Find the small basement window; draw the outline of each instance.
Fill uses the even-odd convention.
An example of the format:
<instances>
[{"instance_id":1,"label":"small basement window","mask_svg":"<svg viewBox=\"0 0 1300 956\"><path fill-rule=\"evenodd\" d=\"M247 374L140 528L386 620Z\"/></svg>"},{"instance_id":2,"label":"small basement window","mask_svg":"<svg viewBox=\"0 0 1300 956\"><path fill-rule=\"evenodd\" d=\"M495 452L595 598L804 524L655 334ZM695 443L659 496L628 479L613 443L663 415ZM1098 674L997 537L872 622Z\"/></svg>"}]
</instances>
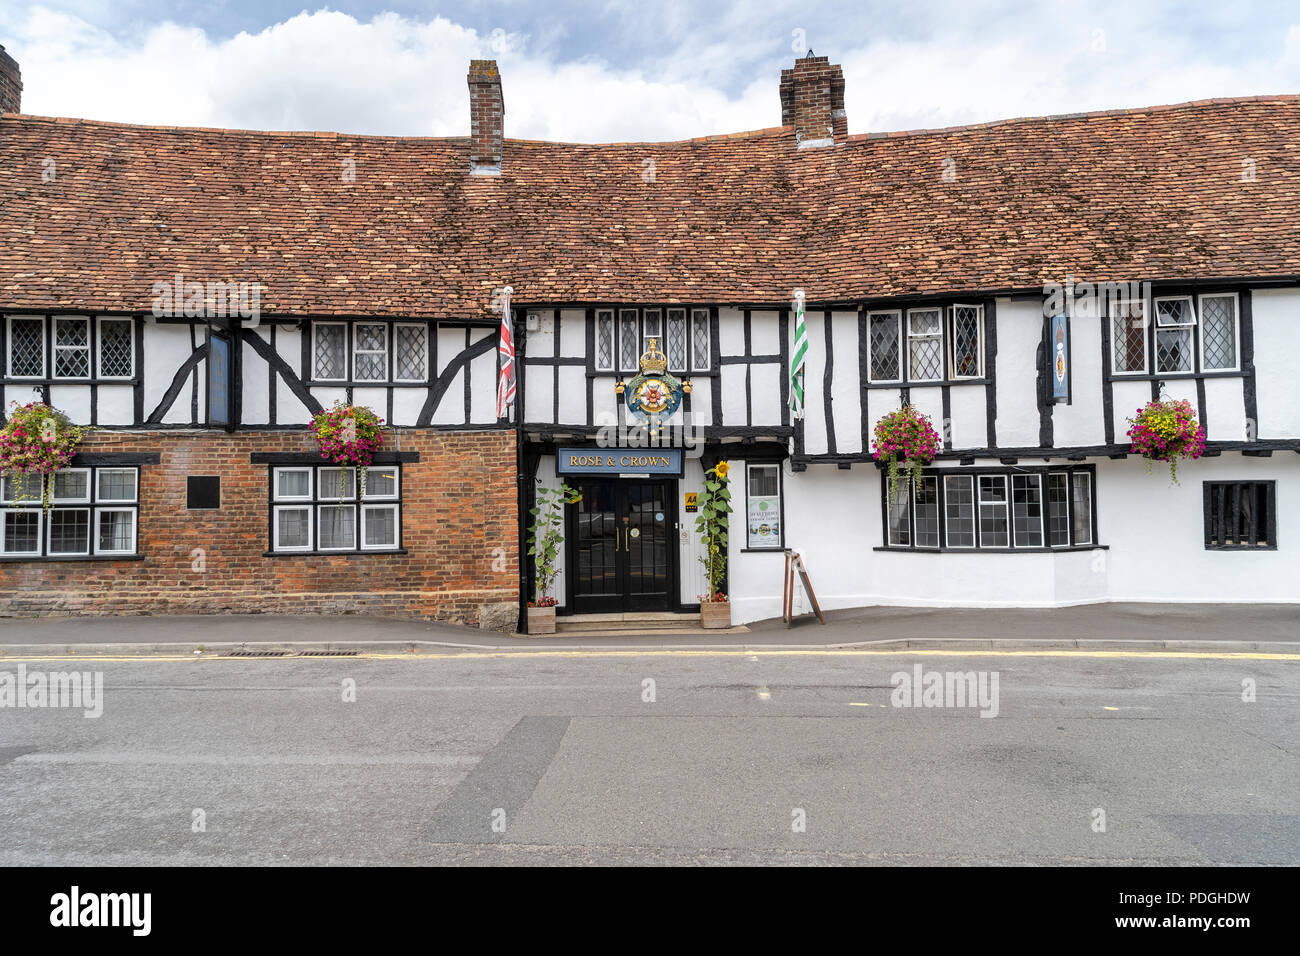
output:
<instances>
[{"instance_id":1,"label":"small basement window","mask_svg":"<svg viewBox=\"0 0 1300 956\"><path fill-rule=\"evenodd\" d=\"M1209 550L1276 550L1275 481L1256 481L1252 482L1207 482L1203 483L1205 529L1204 534L1205 548Z\"/></svg>"}]
</instances>

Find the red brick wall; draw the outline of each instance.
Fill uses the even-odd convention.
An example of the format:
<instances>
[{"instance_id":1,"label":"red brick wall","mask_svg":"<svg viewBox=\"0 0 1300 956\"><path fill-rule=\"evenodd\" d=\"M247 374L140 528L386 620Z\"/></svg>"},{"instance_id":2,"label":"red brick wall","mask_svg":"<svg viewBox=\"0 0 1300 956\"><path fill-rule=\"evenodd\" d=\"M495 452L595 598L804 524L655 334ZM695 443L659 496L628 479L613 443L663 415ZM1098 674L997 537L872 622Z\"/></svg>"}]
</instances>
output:
<instances>
[{"instance_id":1,"label":"red brick wall","mask_svg":"<svg viewBox=\"0 0 1300 956\"><path fill-rule=\"evenodd\" d=\"M20 70L18 64L0 46L0 112L21 113L21 92L22 88Z\"/></svg>"},{"instance_id":2,"label":"red brick wall","mask_svg":"<svg viewBox=\"0 0 1300 956\"><path fill-rule=\"evenodd\" d=\"M514 432L443 432L404 430L398 436L400 450L419 452L420 461L402 463L402 539L407 555L262 556L268 551L268 466L250 464L251 452L315 451L315 441L305 432L91 432L81 448L87 452L159 452L161 464L141 466L139 548L145 560L0 562L0 615L59 614L220 613L225 612L389 614L477 624L479 605L518 600L518 523ZM221 475L220 511L186 511L186 476ZM195 571L193 550L202 548L205 568Z\"/></svg>"},{"instance_id":3,"label":"red brick wall","mask_svg":"<svg viewBox=\"0 0 1300 956\"><path fill-rule=\"evenodd\" d=\"M782 70L779 91L782 109L782 126L793 126L799 141L833 138L835 142L843 142L847 137L847 121L844 109L844 81L841 66L829 63L828 57L805 57L797 60L793 69Z\"/></svg>"}]
</instances>

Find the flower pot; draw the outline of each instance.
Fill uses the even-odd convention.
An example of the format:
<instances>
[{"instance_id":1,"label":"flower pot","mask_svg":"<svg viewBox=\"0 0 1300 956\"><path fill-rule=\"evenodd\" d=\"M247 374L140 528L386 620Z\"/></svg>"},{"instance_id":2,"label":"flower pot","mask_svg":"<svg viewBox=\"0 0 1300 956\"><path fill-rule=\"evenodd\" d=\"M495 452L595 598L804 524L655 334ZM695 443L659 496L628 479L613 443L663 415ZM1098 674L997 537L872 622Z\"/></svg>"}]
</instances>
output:
<instances>
[{"instance_id":1,"label":"flower pot","mask_svg":"<svg viewBox=\"0 0 1300 956\"><path fill-rule=\"evenodd\" d=\"M731 628L731 606L729 602L701 602L701 622L703 628Z\"/></svg>"},{"instance_id":2,"label":"flower pot","mask_svg":"<svg viewBox=\"0 0 1300 956\"><path fill-rule=\"evenodd\" d=\"M527 631L529 635L539 635L554 634L556 630L556 609L553 605L548 607L531 607L527 609Z\"/></svg>"}]
</instances>

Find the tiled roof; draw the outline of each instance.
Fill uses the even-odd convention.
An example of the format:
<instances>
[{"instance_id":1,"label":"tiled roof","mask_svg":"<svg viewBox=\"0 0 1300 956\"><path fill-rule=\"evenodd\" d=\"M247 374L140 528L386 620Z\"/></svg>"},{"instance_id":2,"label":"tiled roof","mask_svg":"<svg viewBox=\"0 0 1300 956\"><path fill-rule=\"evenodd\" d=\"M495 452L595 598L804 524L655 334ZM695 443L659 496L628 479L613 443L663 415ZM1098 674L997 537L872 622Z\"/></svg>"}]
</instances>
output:
<instances>
[{"instance_id":1,"label":"tiled roof","mask_svg":"<svg viewBox=\"0 0 1300 956\"><path fill-rule=\"evenodd\" d=\"M789 128L668 143L582 145L506 140L500 178L468 176L468 138L435 139L149 127L6 114L0 120L0 308L149 309L153 283L183 272L187 279L263 282L263 311L298 314L384 314L455 317L486 315L493 288L510 283L519 302L784 302L796 285L814 302L894 295L1036 287L1048 281L1300 275L1300 96L1205 101L1168 107L1003 121L953 129L858 135L835 147L797 150ZM356 181L342 175L350 159Z\"/></svg>"}]
</instances>

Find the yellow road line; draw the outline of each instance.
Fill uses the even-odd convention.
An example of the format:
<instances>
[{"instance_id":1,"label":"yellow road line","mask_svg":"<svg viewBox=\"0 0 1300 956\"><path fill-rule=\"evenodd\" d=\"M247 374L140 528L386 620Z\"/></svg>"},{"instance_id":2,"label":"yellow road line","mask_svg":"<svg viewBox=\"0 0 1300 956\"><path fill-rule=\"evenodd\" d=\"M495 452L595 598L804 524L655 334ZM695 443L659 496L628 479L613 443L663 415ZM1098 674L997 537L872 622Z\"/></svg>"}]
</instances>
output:
<instances>
[{"instance_id":1,"label":"yellow road line","mask_svg":"<svg viewBox=\"0 0 1300 956\"><path fill-rule=\"evenodd\" d=\"M915 656L972 658L977 657L1071 658L1142 660L1211 660L1300 661L1300 653L1108 650L920 649L749 649L740 650L712 649L666 649L626 650L606 649L553 651L474 651L418 653L361 653L356 655L260 658L208 655L200 656L66 654L54 656L6 656L0 651L0 661L29 662L89 661L112 662L175 662L220 661L236 663L251 663L271 661L420 660L482 660L516 658L576 659L670 657L888 657Z\"/></svg>"}]
</instances>

